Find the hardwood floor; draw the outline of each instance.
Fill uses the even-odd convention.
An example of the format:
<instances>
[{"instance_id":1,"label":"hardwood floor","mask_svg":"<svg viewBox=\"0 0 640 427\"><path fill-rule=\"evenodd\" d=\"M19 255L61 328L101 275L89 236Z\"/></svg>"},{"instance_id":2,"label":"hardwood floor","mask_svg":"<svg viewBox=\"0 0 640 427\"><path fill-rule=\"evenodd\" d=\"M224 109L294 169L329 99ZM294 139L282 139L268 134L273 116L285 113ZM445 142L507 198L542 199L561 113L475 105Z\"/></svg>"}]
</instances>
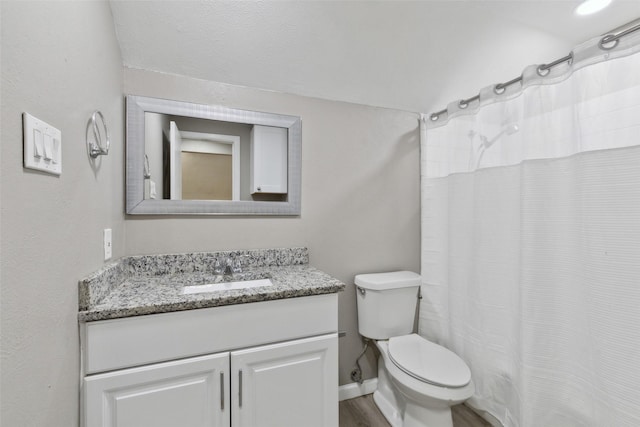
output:
<instances>
[{"instance_id":1,"label":"hardwood floor","mask_svg":"<svg viewBox=\"0 0 640 427\"><path fill-rule=\"evenodd\" d=\"M339 403L339 427L390 427L390 425L386 420L373 401L373 395L370 394L352 399L344 400Z\"/></svg>"},{"instance_id":2,"label":"hardwood floor","mask_svg":"<svg viewBox=\"0 0 640 427\"><path fill-rule=\"evenodd\" d=\"M339 403L339 423L340 427L390 427L390 425L386 420L375 404L371 394L356 398L342 401ZM490 427L490 424L476 414L470 409L463 405L457 405L452 408L452 414L454 427Z\"/></svg>"},{"instance_id":3,"label":"hardwood floor","mask_svg":"<svg viewBox=\"0 0 640 427\"><path fill-rule=\"evenodd\" d=\"M452 415L454 427L491 427L491 424L482 418L478 415L472 410L464 404L460 404L452 407Z\"/></svg>"}]
</instances>

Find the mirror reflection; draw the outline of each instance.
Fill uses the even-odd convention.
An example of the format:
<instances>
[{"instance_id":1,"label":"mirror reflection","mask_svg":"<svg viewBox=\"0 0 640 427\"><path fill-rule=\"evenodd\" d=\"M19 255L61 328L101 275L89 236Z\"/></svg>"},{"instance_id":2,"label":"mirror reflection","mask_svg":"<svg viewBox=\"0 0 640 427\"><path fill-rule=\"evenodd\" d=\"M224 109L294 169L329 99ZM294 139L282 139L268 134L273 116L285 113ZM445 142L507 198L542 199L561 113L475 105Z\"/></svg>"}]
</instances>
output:
<instances>
[{"instance_id":1,"label":"mirror reflection","mask_svg":"<svg viewBox=\"0 0 640 427\"><path fill-rule=\"evenodd\" d=\"M126 213L134 215L301 215L301 118L295 116L229 108L224 106L200 104L132 95L126 95Z\"/></svg>"},{"instance_id":2,"label":"mirror reflection","mask_svg":"<svg viewBox=\"0 0 640 427\"><path fill-rule=\"evenodd\" d=\"M250 201L255 200L286 201L287 189L287 128L221 121L149 112L145 112L145 168L144 199L187 200L205 200Z\"/></svg>"}]
</instances>

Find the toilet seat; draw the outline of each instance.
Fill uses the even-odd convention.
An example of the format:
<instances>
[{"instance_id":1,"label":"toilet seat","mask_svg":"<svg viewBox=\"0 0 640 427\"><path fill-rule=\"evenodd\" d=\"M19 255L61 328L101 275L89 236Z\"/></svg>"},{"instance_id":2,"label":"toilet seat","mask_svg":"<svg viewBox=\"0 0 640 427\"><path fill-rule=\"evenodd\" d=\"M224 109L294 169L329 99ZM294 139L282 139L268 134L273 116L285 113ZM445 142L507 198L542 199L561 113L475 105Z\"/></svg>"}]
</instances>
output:
<instances>
[{"instance_id":1,"label":"toilet seat","mask_svg":"<svg viewBox=\"0 0 640 427\"><path fill-rule=\"evenodd\" d=\"M471 373L465 362L457 355L444 347L431 342L416 334L389 338L388 351L389 357L393 364L410 376L424 382L438 386L458 388L466 386L471 380Z\"/></svg>"}]
</instances>

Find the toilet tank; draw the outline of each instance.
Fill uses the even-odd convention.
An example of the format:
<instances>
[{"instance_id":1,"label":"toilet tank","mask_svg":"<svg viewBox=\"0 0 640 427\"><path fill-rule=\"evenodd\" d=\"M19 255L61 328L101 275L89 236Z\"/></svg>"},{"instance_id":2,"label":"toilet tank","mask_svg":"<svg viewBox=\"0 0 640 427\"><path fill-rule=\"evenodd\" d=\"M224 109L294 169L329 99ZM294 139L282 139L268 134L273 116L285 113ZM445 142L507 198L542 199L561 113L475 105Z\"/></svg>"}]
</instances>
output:
<instances>
[{"instance_id":1,"label":"toilet tank","mask_svg":"<svg viewBox=\"0 0 640 427\"><path fill-rule=\"evenodd\" d=\"M420 275L409 271L399 271L395 272L368 274L360 274L355 277L357 299L358 325L360 335L373 339L387 339L393 337L412 333L417 305L419 287L421 282Z\"/></svg>"}]
</instances>

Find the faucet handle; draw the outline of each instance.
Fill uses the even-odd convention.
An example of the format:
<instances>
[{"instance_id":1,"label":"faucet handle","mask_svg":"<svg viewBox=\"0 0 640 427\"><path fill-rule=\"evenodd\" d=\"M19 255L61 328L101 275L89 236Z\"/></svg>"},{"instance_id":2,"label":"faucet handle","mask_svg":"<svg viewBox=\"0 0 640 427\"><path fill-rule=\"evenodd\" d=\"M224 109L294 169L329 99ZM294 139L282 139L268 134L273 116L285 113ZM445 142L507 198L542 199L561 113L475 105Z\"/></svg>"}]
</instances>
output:
<instances>
[{"instance_id":1,"label":"faucet handle","mask_svg":"<svg viewBox=\"0 0 640 427\"><path fill-rule=\"evenodd\" d=\"M214 264L214 274L217 275L222 275L224 270L221 264L219 259L216 259L215 263Z\"/></svg>"},{"instance_id":2,"label":"faucet handle","mask_svg":"<svg viewBox=\"0 0 640 427\"><path fill-rule=\"evenodd\" d=\"M242 266L241 259L237 257L233 263L233 272L236 273L241 273L242 271Z\"/></svg>"}]
</instances>

